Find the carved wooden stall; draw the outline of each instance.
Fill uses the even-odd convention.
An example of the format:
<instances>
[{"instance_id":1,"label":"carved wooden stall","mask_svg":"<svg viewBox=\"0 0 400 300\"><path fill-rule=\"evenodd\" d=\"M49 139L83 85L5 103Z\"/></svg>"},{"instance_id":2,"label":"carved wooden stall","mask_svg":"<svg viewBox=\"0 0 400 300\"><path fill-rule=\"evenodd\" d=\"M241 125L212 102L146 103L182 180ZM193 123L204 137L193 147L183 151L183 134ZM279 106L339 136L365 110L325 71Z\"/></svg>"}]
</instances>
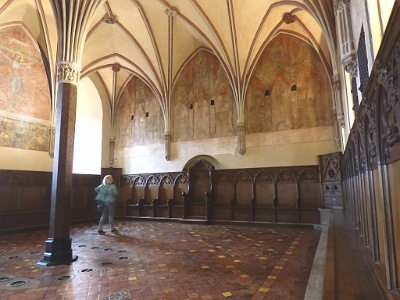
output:
<instances>
[{"instance_id":1,"label":"carved wooden stall","mask_svg":"<svg viewBox=\"0 0 400 300\"><path fill-rule=\"evenodd\" d=\"M184 196L188 191L188 174L185 172L173 172L169 173L148 174L126 175L122 175L121 197L125 202L125 215L128 216L154 218L182 218L184 214L183 203Z\"/></svg>"},{"instance_id":2,"label":"carved wooden stall","mask_svg":"<svg viewBox=\"0 0 400 300\"><path fill-rule=\"evenodd\" d=\"M366 256L390 299L400 299L400 183L400 54L400 28L397 23L400 18L400 2L396 1L380 50L374 64L360 107L357 112L356 117L341 164L344 205L352 218Z\"/></svg>"},{"instance_id":3,"label":"carved wooden stall","mask_svg":"<svg viewBox=\"0 0 400 300\"><path fill-rule=\"evenodd\" d=\"M200 160L186 171L172 173L123 175L121 191L121 196L126 202L126 216L137 218L168 218L211 221L271 222L290 223L319 223L319 208L323 207L319 170L318 166L311 166L217 170L207 161ZM152 209L145 212L146 205Z\"/></svg>"},{"instance_id":4,"label":"carved wooden stall","mask_svg":"<svg viewBox=\"0 0 400 300\"><path fill-rule=\"evenodd\" d=\"M189 168L188 172L189 176L189 189L187 195L185 195L183 203L184 207L184 219L202 219L209 220L210 207L212 199L212 175L214 171L214 167L208 162L204 160L200 160Z\"/></svg>"}]
</instances>

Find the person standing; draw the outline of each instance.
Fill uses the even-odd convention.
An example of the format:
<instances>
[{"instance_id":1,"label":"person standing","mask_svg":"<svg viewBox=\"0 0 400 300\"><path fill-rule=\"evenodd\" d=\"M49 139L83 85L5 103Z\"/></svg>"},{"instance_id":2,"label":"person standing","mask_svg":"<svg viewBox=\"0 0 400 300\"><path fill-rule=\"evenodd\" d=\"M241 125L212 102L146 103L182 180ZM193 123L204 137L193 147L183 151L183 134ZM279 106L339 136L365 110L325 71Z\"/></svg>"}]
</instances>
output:
<instances>
[{"instance_id":1,"label":"person standing","mask_svg":"<svg viewBox=\"0 0 400 300\"><path fill-rule=\"evenodd\" d=\"M98 233L103 235L104 233L103 226L107 219L108 218L111 229L111 232L116 233L119 231L115 227L114 222L115 206L115 202L117 195L117 191L116 187L113 183L113 179L111 175L106 175L103 179L102 184L95 188L97 194L96 199L97 201L101 201L102 207L102 214L99 223L98 229Z\"/></svg>"}]
</instances>

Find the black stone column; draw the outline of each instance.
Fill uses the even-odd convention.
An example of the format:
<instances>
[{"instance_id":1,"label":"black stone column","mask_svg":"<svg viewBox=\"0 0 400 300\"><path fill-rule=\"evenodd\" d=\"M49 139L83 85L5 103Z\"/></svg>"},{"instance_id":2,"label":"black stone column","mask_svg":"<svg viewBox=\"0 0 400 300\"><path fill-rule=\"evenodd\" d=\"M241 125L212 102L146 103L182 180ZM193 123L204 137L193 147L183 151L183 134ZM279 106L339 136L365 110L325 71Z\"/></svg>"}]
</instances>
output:
<instances>
[{"instance_id":1,"label":"black stone column","mask_svg":"<svg viewBox=\"0 0 400 300\"><path fill-rule=\"evenodd\" d=\"M77 85L64 82L59 82L58 86L57 103L57 114L54 155L52 185L50 224L49 237L46 241L46 248L43 259L38 263L42 265L67 264L77 260L78 257L73 255L71 246L72 240L70 236L70 216L71 212L70 208L72 184L72 170L73 158L74 136L76 119Z\"/></svg>"}]
</instances>

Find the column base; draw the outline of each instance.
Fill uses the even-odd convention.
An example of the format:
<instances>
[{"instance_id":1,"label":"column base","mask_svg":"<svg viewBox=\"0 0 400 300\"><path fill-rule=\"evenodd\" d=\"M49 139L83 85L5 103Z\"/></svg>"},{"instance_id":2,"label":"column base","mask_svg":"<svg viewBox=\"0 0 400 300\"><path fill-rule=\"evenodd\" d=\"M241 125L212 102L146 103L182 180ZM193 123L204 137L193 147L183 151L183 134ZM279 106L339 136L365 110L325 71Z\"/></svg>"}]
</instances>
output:
<instances>
[{"instance_id":1,"label":"column base","mask_svg":"<svg viewBox=\"0 0 400 300\"><path fill-rule=\"evenodd\" d=\"M44 258L38 262L39 265L46 266L54 265L69 264L78 260L78 256L73 256L71 246L72 238L62 239L52 238L48 238L46 242L46 251L44 254Z\"/></svg>"}]
</instances>

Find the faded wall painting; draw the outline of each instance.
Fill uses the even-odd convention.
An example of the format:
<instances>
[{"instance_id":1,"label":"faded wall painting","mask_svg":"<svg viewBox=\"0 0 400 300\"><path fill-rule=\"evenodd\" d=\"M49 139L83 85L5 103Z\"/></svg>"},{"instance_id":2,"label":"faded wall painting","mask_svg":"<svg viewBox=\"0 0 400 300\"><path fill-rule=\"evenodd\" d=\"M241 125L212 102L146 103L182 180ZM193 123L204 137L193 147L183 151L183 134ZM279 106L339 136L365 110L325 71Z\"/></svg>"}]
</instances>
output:
<instances>
[{"instance_id":1,"label":"faded wall painting","mask_svg":"<svg viewBox=\"0 0 400 300\"><path fill-rule=\"evenodd\" d=\"M157 99L146 84L140 78L133 77L126 86L122 94L118 105L115 128L115 147L120 149L135 146L157 144L163 143L164 139L164 121L160 105Z\"/></svg>"},{"instance_id":2,"label":"faded wall painting","mask_svg":"<svg viewBox=\"0 0 400 300\"><path fill-rule=\"evenodd\" d=\"M269 132L302 128L332 125L332 117L333 109L330 82L318 55L312 47L299 39L288 35L278 35L266 48L262 54L251 77L245 103L246 115L246 133Z\"/></svg>"},{"instance_id":3,"label":"faded wall painting","mask_svg":"<svg viewBox=\"0 0 400 300\"><path fill-rule=\"evenodd\" d=\"M48 82L40 52L30 37L27 31L22 26L10 26L0 29L0 140L0 147L11 147L34 150L45 151L49 151L49 133L51 113L51 102Z\"/></svg>"},{"instance_id":4,"label":"faded wall painting","mask_svg":"<svg viewBox=\"0 0 400 300\"><path fill-rule=\"evenodd\" d=\"M172 99L172 141L188 141L222 137L233 136L236 117L233 102L233 95L225 73L218 59L212 54L203 50L197 53L186 65L180 73L174 88Z\"/></svg>"}]
</instances>

